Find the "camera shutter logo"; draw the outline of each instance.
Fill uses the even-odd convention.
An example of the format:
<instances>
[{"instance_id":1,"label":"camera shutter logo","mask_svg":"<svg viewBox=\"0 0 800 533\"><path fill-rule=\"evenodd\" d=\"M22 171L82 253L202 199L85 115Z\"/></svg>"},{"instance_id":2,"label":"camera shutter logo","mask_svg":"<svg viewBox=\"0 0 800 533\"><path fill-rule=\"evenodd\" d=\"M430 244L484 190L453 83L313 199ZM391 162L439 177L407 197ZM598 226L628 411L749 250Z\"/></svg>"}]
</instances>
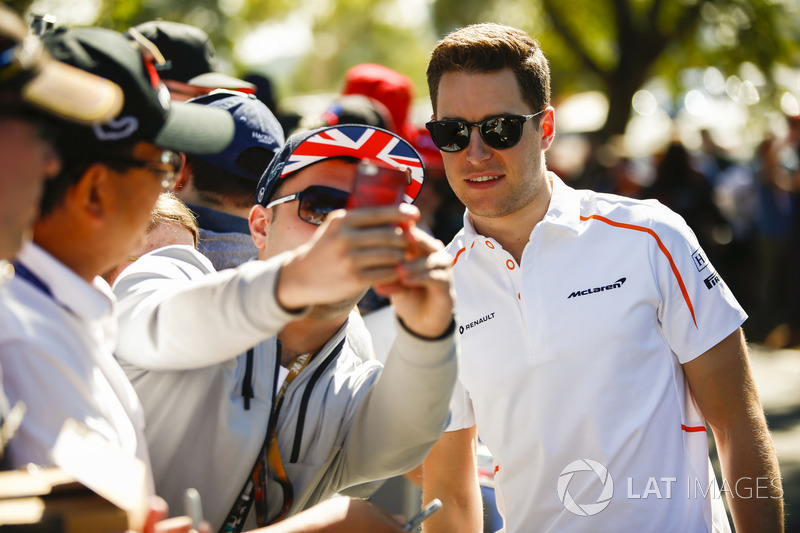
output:
<instances>
[{"instance_id":1,"label":"camera shutter logo","mask_svg":"<svg viewBox=\"0 0 800 533\"><path fill-rule=\"evenodd\" d=\"M565 508L574 514L581 516L592 516L598 514L608 506L613 495L613 480L610 474L603 465L595 461L588 459L581 459L573 462L566 466L562 471L557 484L558 496ZM568 490L568 486L575 473L583 471L593 471L596 475L603 488L601 493L596 502L580 504L575 502Z\"/></svg>"}]
</instances>

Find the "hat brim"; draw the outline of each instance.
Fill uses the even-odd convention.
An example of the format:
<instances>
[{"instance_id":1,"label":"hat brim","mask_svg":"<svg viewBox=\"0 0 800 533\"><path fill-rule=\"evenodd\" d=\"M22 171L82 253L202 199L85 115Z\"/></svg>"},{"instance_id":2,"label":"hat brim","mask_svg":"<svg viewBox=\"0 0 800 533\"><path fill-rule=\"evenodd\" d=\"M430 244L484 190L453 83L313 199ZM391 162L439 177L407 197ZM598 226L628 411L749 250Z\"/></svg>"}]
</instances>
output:
<instances>
[{"instance_id":1,"label":"hat brim","mask_svg":"<svg viewBox=\"0 0 800 533\"><path fill-rule=\"evenodd\" d=\"M284 162L279 173L280 180L309 166L331 158L348 157L356 160L369 159L398 168L405 167L410 171L410 181L404 192L404 202L413 203L421 190L425 176L425 166L422 157L410 143L395 133L372 126L364 125L344 124L301 133L294 137L294 147L287 141L291 151L279 153L273 161ZM277 179L269 191L270 195L277 185Z\"/></svg>"},{"instance_id":2,"label":"hat brim","mask_svg":"<svg viewBox=\"0 0 800 533\"><path fill-rule=\"evenodd\" d=\"M235 134L235 125L232 115L225 110L197 104L188 103L172 102L165 123L154 139L153 144L167 149L195 154L211 154L218 153L227 148Z\"/></svg>"},{"instance_id":3,"label":"hat brim","mask_svg":"<svg viewBox=\"0 0 800 533\"><path fill-rule=\"evenodd\" d=\"M123 107L124 97L122 89L116 84L106 79L58 61L47 59L42 62L41 69L34 78L21 89L21 96L25 102L57 117L81 124L89 125L107 122L117 115Z\"/></svg>"},{"instance_id":4,"label":"hat brim","mask_svg":"<svg viewBox=\"0 0 800 533\"><path fill-rule=\"evenodd\" d=\"M194 77L187 81L187 84L199 87L229 89L251 93L255 93L256 89L255 85L246 81L225 74L214 72L209 72Z\"/></svg>"}]
</instances>

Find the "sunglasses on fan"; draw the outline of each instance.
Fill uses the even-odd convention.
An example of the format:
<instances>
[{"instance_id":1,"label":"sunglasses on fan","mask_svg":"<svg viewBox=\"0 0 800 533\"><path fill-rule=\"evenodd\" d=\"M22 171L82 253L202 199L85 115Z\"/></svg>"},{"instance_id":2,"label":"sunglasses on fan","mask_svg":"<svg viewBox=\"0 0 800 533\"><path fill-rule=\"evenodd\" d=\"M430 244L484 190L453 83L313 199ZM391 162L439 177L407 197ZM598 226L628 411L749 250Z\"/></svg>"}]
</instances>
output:
<instances>
[{"instance_id":1,"label":"sunglasses on fan","mask_svg":"<svg viewBox=\"0 0 800 533\"><path fill-rule=\"evenodd\" d=\"M330 212L339 209L345 209L350 193L341 190L329 187L317 185L312 185L303 190L271 201L265 207L268 209L280 204L298 200L298 217L304 221L317 226L322 224Z\"/></svg>"},{"instance_id":2,"label":"sunglasses on fan","mask_svg":"<svg viewBox=\"0 0 800 533\"><path fill-rule=\"evenodd\" d=\"M508 114L489 118L479 122L468 122L454 119L431 121L425 124L435 145L443 152L457 152L463 150L469 145L472 128L477 127L480 135L484 142L491 148L500 150L511 148L520 142L523 132L523 127L526 121L541 114L544 110L533 114L517 115Z\"/></svg>"}]
</instances>

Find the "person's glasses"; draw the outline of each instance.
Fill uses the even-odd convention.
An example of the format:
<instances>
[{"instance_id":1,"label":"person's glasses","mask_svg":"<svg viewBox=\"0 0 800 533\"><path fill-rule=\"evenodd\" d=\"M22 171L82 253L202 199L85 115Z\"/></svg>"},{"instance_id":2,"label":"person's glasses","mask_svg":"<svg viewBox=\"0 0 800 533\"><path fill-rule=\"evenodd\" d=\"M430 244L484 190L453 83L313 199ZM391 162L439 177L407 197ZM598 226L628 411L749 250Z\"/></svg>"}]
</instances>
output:
<instances>
[{"instance_id":1,"label":"person's glasses","mask_svg":"<svg viewBox=\"0 0 800 533\"><path fill-rule=\"evenodd\" d=\"M544 110L533 114L517 115L502 115L489 118L480 122L469 122L457 120L447 120L431 121L425 124L435 145L443 152L457 152L465 149L469 145L472 127L477 127L483 141L491 148L500 150L511 148L520 142L523 132L523 127L526 121L541 114Z\"/></svg>"},{"instance_id":2,"label":"person's glasses","mask_svg":"<svg viewBox=\"0 0 800 533\"><path fill-rule=\"evenodd\" d=\"M126 167L142 168L155 174L160 177L161 184L163 191L172 191L182 168L182 160L179 154L168 150L163 150L159 162L149 161L144 161L131 157L119 155L109 156L103 160L107 162L120 164Z\"/></svg>"},{"instance_id":3,"label":"person's glasses","mask_svg":"<svg viewBox=\"0 0 800 533\"><path fill-rule=\"evenodd\" d=\"M299 200L298 209L298 217L304 221L317 226L322 224L330 212L339 209L344 209L350 193L334 188L316 185L312 185L301 191L271 201L265 207L268 209L280 204L290 202L295 200Z\"/></svg>"}]
</instances>

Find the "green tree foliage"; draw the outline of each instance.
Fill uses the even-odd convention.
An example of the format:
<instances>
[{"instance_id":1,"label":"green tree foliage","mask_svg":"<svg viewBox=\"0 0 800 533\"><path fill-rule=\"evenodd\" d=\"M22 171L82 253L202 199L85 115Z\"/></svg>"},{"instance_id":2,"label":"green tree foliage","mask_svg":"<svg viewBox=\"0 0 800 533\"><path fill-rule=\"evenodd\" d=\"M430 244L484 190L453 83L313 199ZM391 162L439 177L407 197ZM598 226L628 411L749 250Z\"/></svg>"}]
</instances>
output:
<instances>
[{"instance_id":1,"label":"green tree foliage","mask_svg":"<svg viewBox=\"0 0 800 533\"><path fill-rule=\"evenodd\" d=\"M435 41L432 29L429 25L420 25L404 18L398 8L399 3L393 0L374 1L370 0L339 0L334 2L329 11L318 14L313 27L315 47L295 76L295 88L302 92L317 89L337 91L342 88L345 71L358 63L379 63L390 67L410 77L417 88L417 94L427 94L424 75L427 57ZM422 18L427 20L427 13L422 13Z\"/></svg>"},{"instance_id":2,"label":"green tree foliage","mask_svg":"<svg viewBox=\"0 0 800 533\"><path fill-rule=\"evenodd\" d=\"M281 23L289 13L299 13L313 24L314 45L304 59L281 68L278 78L279 95L340 90L344 71L359 62L380 62L413 78L419 96L428 93L424 75L428 55L435 41L450 30L475 22L496 21L524 29L539 39L551 64L554 98L585 90L602 90L610 101L608 121L599 133L600 139L623 132L631 113L631 96L649 80L657 78L677 97L689 88L682 85L684 69L716 66L726 77L738 73L743 64L755 65L765 77L765 84L759 87L762 105L773 105L778 97L772 75L776 64L800 66L800 3L796 0L492 0L414 0L203 0L180 2L174 0L100 0L101 7L96 24L120 30L155 17L193 24L209 32L221 57L232 60L232 46L252 29L265 22ZM6 1L24 14L32 0ZM399 8L400 4L423 11L411 20Z\"/></svg>"},{"instance_id":3,"label":"green tree foliage","mask_svg":"<svg viewBox=\"0 0 800 533\"><path fill-rule=\"evenodd\" d=\"M632 95L649 79L658 76L669 81L675 94L687 88L680 86L678 74L681 69L714 65L728 75L734 74L744 62L756 64L767 78L767 87L763 89L769 95L771 89L769 75L775 63L797 64L800 38L800 8L795 0L508 0L488 4L474 0L437 0L433 11L436 28L443 33L472 22L497 21L525 29L538 38L551 63L554 91L561 94L589 89L601 89L609 99L608 120L599 134L600 138L623 132L630 115Z\"/></svg>"},{"instance_id":4,"label":"green tree foliage","mask_svg":"<svg viewBox=\"0 0 800 533\"><path fill-rule=\"evenodd\" d=\"M100 0L97 18L92 24L121 31L140 23L156 19L181 22L197 26L208 33L217 50L219 56L229 61L233 58L232 50L235 43L252 28L265 21L280 17L296 6L296 2L288 0L271 0L267 2L260 0L193 0L189 1L161 0ZM35 0L3 0L21 14L28 14L32 6L36 5ZM67 9L67 5L89 0L72 0L60 2L52 0L49 5Z\"/></svg>"}]
</instances>

